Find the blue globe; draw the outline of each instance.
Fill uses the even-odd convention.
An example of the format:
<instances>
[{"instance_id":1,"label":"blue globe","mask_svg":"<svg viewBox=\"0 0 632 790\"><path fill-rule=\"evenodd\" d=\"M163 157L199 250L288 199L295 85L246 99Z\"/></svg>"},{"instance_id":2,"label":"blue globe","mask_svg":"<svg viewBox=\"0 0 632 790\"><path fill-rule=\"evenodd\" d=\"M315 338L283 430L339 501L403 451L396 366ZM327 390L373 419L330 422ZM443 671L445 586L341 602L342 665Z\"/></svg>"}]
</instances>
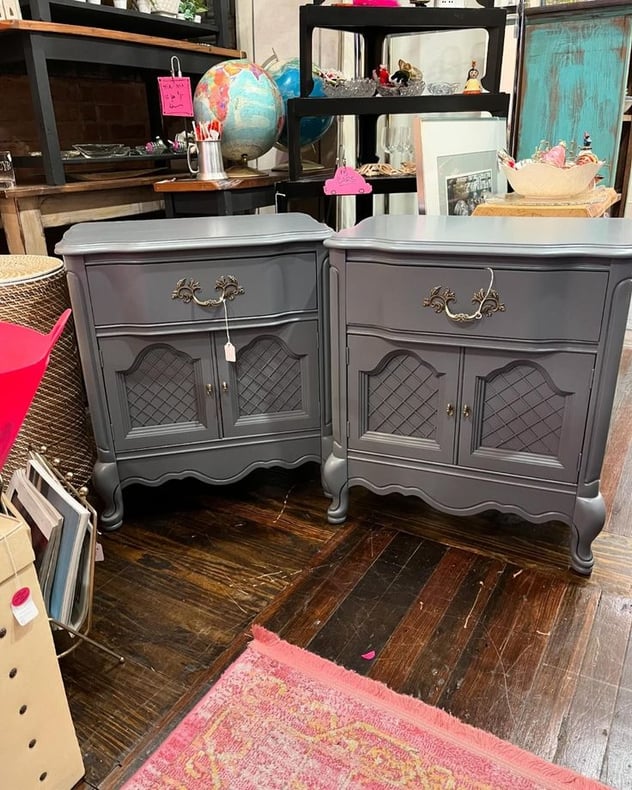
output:
<instances>
[{"instance_id":1,"label":"blue globe","mask_svg":"<svg viewBox=\"0 0 632 790\"><path fill-rule=\"evenodd\" d=\"M279 91L283 100L285 118L287 118L287 99L300 97L300 70L298 57L286 60L276 62L266 68ZM299 138L301 147L315 143L326 133L333 123L333 116L322 116L318 117L308 117L300 119L300 129ZM322 77L313 75L314 87L309 96L313 97L325 97ZM285 123L278 141L279 146L287 147L287 123Z\"/></svg>"},{"instance_id":2,"label":"blue globe","mask_svg":"<svg viewBox=\"0 0 632 790\"><path fill-rule=\"evenodd\" d=\"M277 140L284 122L284 109L282 99L274 82L262 67L245 59L223 61L209 69L200 79L194 92L194 114L197 122L219 121L222 128L221 147L223 156L230 160L239 161L244 156L249 160L258 158L272 148Z\"/></svg>"}]
</instances>

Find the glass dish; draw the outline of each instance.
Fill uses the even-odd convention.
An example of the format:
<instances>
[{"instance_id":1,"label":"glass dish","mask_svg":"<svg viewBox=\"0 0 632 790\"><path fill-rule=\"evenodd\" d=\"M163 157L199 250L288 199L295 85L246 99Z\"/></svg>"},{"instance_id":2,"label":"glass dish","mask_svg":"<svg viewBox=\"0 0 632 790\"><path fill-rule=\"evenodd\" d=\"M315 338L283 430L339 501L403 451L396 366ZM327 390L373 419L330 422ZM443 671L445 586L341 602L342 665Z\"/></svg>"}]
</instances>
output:
<instances>
[{"instance_id":1,"label":"glass dish","mask_svg":"<svg viewBox=\"0 0 632 790\"><path fill-rule=\"evenodd\" d=\"M111 157L126 157L130 152L130 147L122 144L77 144L72 147L86 158Z\"/></svg>"},{"instance_id":2,"label":"glass dish","mask_svg":"<svg viewBox=\"0 0 632 790\"><path fill-rule=\"evenodd\" d=\"M370 78L360 78L347 80L334 84L323 82L323 90L327 97L332 98L362 98L374 96L376 89L376 83Z\"/></svg>"},{"instance_id":3,"label":"glass dish","mask_svg":"<svg viewBox=\"0 0 632 790\"><path fill-rule=\"evenodd\" d=\"M460 87L460 83L436 82L428 83L428 92L434 95L448 95L456 93Z\"/></svg>"}]
</instances>

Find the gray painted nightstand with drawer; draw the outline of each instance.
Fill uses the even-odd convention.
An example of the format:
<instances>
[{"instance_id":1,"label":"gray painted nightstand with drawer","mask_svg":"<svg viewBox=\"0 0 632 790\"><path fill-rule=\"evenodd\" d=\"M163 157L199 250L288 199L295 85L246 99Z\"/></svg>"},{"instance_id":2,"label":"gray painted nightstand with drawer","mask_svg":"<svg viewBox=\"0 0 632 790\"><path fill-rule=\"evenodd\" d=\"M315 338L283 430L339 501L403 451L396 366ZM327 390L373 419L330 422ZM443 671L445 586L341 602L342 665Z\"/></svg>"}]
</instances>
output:
<instances>
[{"instance_id":1,"label":"gray painted nightstand with drawer","mask_svg":"<svg viewBox=\"0 0 632 790\"><path fill-rule=\"evenodd\" d=\"M106 504L100 520L105 528L119 527L123 516L122 487L131 483L156 485L173 478L192 476L211 483L231 483L257 467L279 465L291 467L310 460L319 462L330 449L330 414L327 337L322 319L328 293L323 287L325 252L323 242L332 231L304 214L85 223L70 227L55 250L64 257L84 377L97 446L93 483ZM227 322L230 339L236 350L234 363L226 352Z\"/></svg>"},{"instance_id":2,"label":"gray painted nightstand with drawer","mask_svg":"<svg viewBox=\"0 0 632 790\"><path fill-rule=\"evenodd\" d=\"M559 519L571 526L571 566L582 574L593 568L592 542L604 526L605 510L599 483L628 312L632 271L632 222L617 219L503 218L385 216L370 218L324 242L330 250L333 413L333 449L324 466L324 484L333 497L328 516L334 524L346 519L350 486L361 485L381 494L392 492L416 495L440 510L463 515L489 510L515 513L537 524Z\"/></svg>"}]
</instances>

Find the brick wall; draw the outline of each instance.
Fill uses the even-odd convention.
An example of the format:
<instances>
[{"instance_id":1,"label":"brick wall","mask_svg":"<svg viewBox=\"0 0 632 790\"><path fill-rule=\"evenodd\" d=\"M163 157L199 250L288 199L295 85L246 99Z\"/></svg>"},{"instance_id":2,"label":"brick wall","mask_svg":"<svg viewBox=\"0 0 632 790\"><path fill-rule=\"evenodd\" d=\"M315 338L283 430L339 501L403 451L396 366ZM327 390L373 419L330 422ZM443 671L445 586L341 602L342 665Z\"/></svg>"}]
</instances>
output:
<instances>
[{"instance_id":1,"label":"brick wall","mask_svg":"<svg viewBox=\"0 0 632 790\"><path fill-rule=\"evenodd\" d=\"M151 138L146 106L145 87L143 81L128 78L113 80L104 75L95 74L88 76L70 73L51 77L51 89L61 147L68 150L73 144L107 142L141 145ZM0 104L0 148L11 150L17 156L40 150L37 128L27 79L24 74L2 75L3 100Z\"/></svg>"},{"instance_id":2,"label":"brick wall","mask_svg":"<svg viewBox=\"0 0 632 790\"><path fill-rule=\"evenodd\" d=\"M147 142L150 133L147 115L144 83L140 80L126 79L113 80L105 76L69 74L51 77L51 88L61 146L69 149L74 143L91 142L118 142L135 145ZM20 155L40 148L27 78L23 75L2 76L3 90L3 101L0 106L0 144Z\"/></svg>"}]
</instances>

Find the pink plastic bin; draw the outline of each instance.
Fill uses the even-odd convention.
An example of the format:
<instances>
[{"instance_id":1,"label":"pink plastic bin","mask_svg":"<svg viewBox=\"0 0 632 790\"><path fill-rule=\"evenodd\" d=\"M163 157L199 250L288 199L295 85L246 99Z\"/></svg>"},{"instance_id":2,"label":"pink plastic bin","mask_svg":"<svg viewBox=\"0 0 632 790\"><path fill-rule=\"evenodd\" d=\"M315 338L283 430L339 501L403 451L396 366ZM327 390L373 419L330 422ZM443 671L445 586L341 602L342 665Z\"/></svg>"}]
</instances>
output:
<instances>
[{"instance_id":1,"label":"pink plastic bin","mask_svg":"<svg viewBox=\"0 0 632 790\"><path fill-rule=\"evenodd\" d=\"M62 332L71 313L69 308L62 314L49 334L45 335L33 329L6 322L0 322L0 473L47 367L51 351Z\"/></svg>"}]
</instances>

